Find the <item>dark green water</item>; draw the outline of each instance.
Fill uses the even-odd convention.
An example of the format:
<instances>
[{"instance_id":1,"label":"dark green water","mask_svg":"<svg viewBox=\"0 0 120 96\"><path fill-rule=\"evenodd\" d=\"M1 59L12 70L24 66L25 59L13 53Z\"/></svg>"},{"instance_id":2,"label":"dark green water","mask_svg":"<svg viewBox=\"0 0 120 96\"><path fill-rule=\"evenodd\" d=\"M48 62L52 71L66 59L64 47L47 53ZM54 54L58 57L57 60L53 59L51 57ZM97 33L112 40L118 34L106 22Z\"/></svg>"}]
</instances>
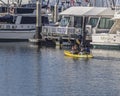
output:
<instances>
[{"instance_id":1,"label":"dark green water","mask_svg":"<svg viewBox=\"0 0 120 96\"><path fill-rule=\"evenodd\" d=\"M93 51L95 57L92 59L77 59L64 56L63 51L58 48L38 48L28 43L0 43L0 96L120 96L120 52L118 51L111 51L97 50Z\"/></svg>"}]
</instances>

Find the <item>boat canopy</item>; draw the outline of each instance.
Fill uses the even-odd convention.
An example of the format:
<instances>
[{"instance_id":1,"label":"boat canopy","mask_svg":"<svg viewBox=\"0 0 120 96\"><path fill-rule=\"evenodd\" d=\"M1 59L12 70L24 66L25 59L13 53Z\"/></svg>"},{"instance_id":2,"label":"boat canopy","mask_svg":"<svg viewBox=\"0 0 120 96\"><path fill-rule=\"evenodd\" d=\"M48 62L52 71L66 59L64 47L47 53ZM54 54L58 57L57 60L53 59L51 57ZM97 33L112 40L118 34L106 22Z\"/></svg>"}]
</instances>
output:
<instances>
[{"instance_id":1,"label":"boat canopy","mask_svg":"<svg viewBox=\"0 0 120 96\"><path fill-rule=\"evenodd\" d=\"M73 16L109 16L113 17L114 13L114 10L109 9L111 8L103 7L86 7L74 6L76 7L71 7L65 10L58 15L62 15Z\"/></svg>"}]
</instances>

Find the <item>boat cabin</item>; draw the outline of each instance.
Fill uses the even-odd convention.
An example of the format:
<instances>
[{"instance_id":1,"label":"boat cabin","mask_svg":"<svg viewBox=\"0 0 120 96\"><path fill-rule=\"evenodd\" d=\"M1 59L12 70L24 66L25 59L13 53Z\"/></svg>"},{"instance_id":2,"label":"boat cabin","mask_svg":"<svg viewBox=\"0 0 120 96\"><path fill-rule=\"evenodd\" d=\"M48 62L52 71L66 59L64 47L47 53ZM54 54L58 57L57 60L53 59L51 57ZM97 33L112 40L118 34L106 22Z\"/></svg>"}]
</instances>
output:
<instances>
[{"instance_id":1,"label":"boat cabin","mask_svg":"<svg viewBox=\"0 0 120 96\"><path fill-rule=\"evenodd\" d=\"M29 14L23 15L13 15L7 14L4 16L0 17L0 30L3 29L15 29L13 28L18 29L35 29L36 23L36 16L34 15L27 15ZM43 15L42 18L42 25L44 26L49 24L49 21L47 15Z\"/></svg>"},{"instance_id":2,"label":"boat cabin","mask_svg":"<svg viewBox=\"0 0 120 96\"><path fill-rule=\"evenodd\" d=\"M99 24L96 30L96 33L94 34L92 34L92 41L93 42L89 43L93 45L93 48L99 48L110 49L114 50L112 49L120 49L120 5L119 7L120 3L120 0L116 0L115 10L114 11L113 18L111 18L111 21L110 21L106 19L106 22L105 21L105 20L100 21L101 23L102 21L106 23L101 24L101 25ZM106 29L110 28L109 32L104 32L103 30L104 34L99 32L100 28L102 29L103 28L108 28ZM112 22L114 19L114 24L112 24ZM107 10L106 13L108 13ZM99 31L98 29L99 27Z\"/></svg>"},{"instance_id":3,"label":"boat cabin","mask_svg":"<svg viewBox=\"0 0 120 96\"><path fill-rule=\"evenodd\" d=\"M59 26L64 27L69 27L82 28L83 18L82 16L62 16L59 22Z\"/></svg>"},{"instance_id":4,"label":"boat cabin","mask_svg":"<svg viewBox=\"0 0 120 96\"><path fill-rule=\"evenodd\" d=\"M109 33L114 34L120 33L120 26L119 28L120 24L120 1L118 0L116 0L116 3L114 17L111 19L114 20L115 23L114 24L111 29Z\"/></svg>"},{"instance_id":5,"label":"boat cabin","mask_svg":"<svg viewBox=\"0 0 120 96\"><path fill-rule=\"evenodd\" d=\"M97 7L72 7L66 10L61 13L60 14L61 18L59 24L59 26L64 27L71 27L75 29L74 33L75 32L77 33L79 32L79 34L84 34L82 33L83 31L84 23L86 26L86 32L87 34L85 35L90 35L94 33L108 33L114 23L115 22L111 19L114 15L114 10L109 9L111 8ZM76 32L77 30L78 32Z\"/></svg>"},{"instance_id":6,"label":"boat cabin","mask_svg":"<svg viewBox=\"0 0 120 96\"><path fill-rule=\"evenodd\" d=\"M108 33L114 23L114 21L110 18L112 17L90 17L87 24L86 25L86 31L88 34L92 34L103 33Z\"/></svg>"},{"instance_id":7,"label":"boat cabin","mask_svg":"<svg viewBox=\"0 0 120 96\"><path fill-rule=\"evenodd\" d=\"M4 13L0 14L0 30L3 29L1 30L7 29L5 30L13 29L11 30L16 29L34 29L35 31L36 25L36 10L33 8L31 8L17 7L13 9L14 11L13 13L9 12L11 13L2 14ZM42 22L41 20L43 26L47 25L49 24L49 20L48 15L43 11L45 10L42 10L42 14L41 18Z\"/></svg>"}]
</instances>

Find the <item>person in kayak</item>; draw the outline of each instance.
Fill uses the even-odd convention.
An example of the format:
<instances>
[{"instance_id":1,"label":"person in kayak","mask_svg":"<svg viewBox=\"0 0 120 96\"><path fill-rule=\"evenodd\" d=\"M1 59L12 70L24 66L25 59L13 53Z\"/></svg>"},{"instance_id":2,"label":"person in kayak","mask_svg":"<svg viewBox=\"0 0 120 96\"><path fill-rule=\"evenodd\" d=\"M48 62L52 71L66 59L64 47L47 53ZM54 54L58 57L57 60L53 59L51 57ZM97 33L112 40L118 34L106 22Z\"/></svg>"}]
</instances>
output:
<instances>
[{"instance_id":1,"label":"person in kayak","mask_svg":"<svg viewBox=\"0 0 120 96\"><path fill-rule=\"evenodd\" d=\"M79 54L83 55L84 54L90 54L90 49L87 45L86 47L81 46L81 50L80 50Z\"/></svg>"},{"instance_id":2,"label":"person in kayak","mask_svg":"<svg viewBox=\"0 0 120 96\"><path fill-rule=\"evenodd\" d=\"M82 45L80 48L79 54L83 55L84 53L85 55L85 49Z\"/></svg>"},{"instance_id":3,"label":"person in kayak","mask_svg":"<svg viewBox=\"0 0 120 96\"><path fill-rule=\"evenodd\" d=\"M72 50L71 53L76 54L80 53L79 52L77 44L74 44L74 46L72 46Z\"/></svg>"},{"instance_id":4,"label":"person in kayak","mask_svg":"<svg viewBox=\"0 0 120 96\"><path fill-rule=\"evenodd\" d=\"M86 46L85 51L86 54L90 54L90 50L89 46Z\"/></svg>"},{"instance_id":5,"label":"person in kayak","mask_svg":"<svg viewBox=\"0 0 120 96\"><path fill-rule=\"evenodd\" d=\"M70 51L74 54L78 54L80 52L81 40L78 38L77 37L74 41L74 45L72 47L72 51Z\"/></svg>"}]
</instances>

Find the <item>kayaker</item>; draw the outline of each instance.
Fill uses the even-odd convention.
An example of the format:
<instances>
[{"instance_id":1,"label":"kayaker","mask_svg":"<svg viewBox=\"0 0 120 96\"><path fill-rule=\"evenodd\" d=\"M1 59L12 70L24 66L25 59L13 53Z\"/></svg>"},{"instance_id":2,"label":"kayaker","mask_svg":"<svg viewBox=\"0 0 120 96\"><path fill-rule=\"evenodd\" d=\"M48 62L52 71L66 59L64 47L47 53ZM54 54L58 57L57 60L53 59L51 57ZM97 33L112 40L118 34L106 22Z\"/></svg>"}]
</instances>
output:
<instances>
[{"instance_id":1,"label":"kayaker","mask_svg":"<svg viewBox=\"0 0 120 96\"><path fill-rule=\"evenodd\" d=\"M76 43L73 47L72 45L72 49L71 53L76 54L80 53L79 52L77 44Z\"/></svg>"},{"instance_id":2,"label":"kayaker","mask_svg":"<svg viewBox=\"0 0 120 96\"><path fill-rule=\"evenodd\" d=\"M90 54L90 50L89 46L86 46L85 50L86 52L86 54Z\"/></svg>"},{"instance_id":3,"label":"kayaker","mask_svg":"<svg viewBox=\"0 0 120 96\"><path fill-rule=\"evenodd\" d=\"M79 52L79 54L83 55L84 53L85 55L85 49L82 45Z\"/></svg>"},{"instance_id":4,"label":"kayaker","mask_svg":"<svg viewBox=\"0 0 120 96\"><path fill-rule=\"evenodd\" d=\"M72 47L72 53L74 54L78 54L80 52L81 48L81 40L82 36L80 35L79 37L74 40L74 45Z\"/></svg>"},{"instance_id":5,"label":"kayaker","mask_svg":"<svg viewBox=\"0 0 120 96\"><path fill-rule=\"evenodd\" d=\"M81 41L78 37L75 41L75 45L77 45L78 51L80 51L81 43Z\"/></svg>"},{"instance_id":6,"label":"kayaker","mask_svg":"<svg viewBox=\"0 0 120 96\"><path fill-rule=\"evenodd\" d=\"M90 49L87 45L85 48L82 46L81 45L81 49L79 53L79 54L83 55L84 54L90 54Z\"/></svg>"}]
</instances>

